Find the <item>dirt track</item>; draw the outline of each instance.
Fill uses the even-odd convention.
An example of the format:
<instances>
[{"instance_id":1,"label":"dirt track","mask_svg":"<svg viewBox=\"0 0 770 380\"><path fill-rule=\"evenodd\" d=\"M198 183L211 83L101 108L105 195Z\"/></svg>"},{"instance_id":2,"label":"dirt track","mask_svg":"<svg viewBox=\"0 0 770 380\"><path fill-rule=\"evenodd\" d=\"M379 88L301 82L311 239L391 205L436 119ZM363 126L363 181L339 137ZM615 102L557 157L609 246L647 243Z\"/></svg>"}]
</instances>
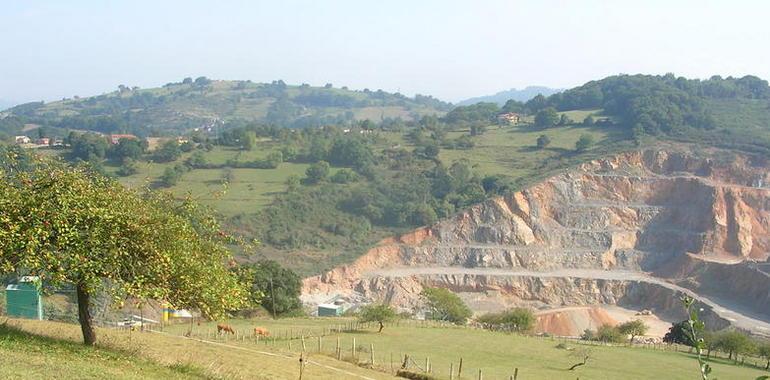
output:
<instances>
[{"instance_id":1,"label":"dirt track","mask_svg":"<svg viewBox=\"0 0 770 380\"><path fill-rule=\"evenodd\" d=\"M690 290L671 283L643 272L620 270L574 269L564 269L542 272L526 270L514 270L491 268L437 267L404 267L376 270L366 273L364 277L407 277L425 275L440 275L444 274L457 275L474 275L512 277L567 278L579 278L624 281L635 281L656 284L681 293L686 294L713 308L714 312L729 321L737 327L752 331L761 335L770 336L770 323L742 313L731 307L723 300L717 300L694 293Z\"/></svg>"}]
</instances>

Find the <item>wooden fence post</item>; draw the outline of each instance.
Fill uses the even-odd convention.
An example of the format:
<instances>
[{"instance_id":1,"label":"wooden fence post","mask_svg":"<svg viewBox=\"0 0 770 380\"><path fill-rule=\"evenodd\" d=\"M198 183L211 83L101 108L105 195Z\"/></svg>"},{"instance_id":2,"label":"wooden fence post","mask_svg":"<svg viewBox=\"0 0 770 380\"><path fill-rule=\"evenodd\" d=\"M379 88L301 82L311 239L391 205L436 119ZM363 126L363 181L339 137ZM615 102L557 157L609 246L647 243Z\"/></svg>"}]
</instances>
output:
<instances>
[{"instance_id":1,"label":"wooden fence post","mask_svg":"<svg viewBox=\"0 0 770 380\"><path fill-rule=\"evenodd\" d=\"M320 334L318 337L318 352L321 353L322 351L322 337Z\"/></svg>"},{"instance_id":2,"label":"wooden fence post","mask_svg":"<svg viewBox=\"0 0 770 380\"><path fill-rule=\"evenodd\" d=\"M304 335L301 336L302 352L304 352L306 351L306 349Z\"/></svg>"},{"instance_id":3,"label":"wooden fence post","mask_svg":"<svg viewBox=\"0 0 770 380\"><path fill-rule=\"evenodd\" d=\"M356 360L356 340L354 336L352 339L352 345L351 349L352 359L355 360Z\"/></svg>"},{"instance_id":4,"label":"wooden fence post","mask_svg":"<svg viewBox=\"0 0 770 380\"><path fill-rule=\"evenodd\" d=\"M513 376L513 380L517 380L518 374L518 368L515 368L514 374Z\"/></svg>"},{"instance_id":5,"label":"wooden fence post","mask_svg":"<svg viewBox=\"0 0 770 380\"><path fill-rule=\"evenodd\" d=\"M299 361L300 367L299 376L299 380L302 380L303 371L304 367L304 356L303 358L304 353L301 353Z\"/></svg>"},{"instance_id":6,"label":"wooden fence post","mask_svg":"<svg viewBox=\"0 0 770 380\"><path fill-rule=\"evenodd\" d=\"M453 363L450 363L449 380L453 380L453 371L454 373Z\"/></svg>"},{"instance_id":7,"label":"wooden fence post","mask_svg":"<svg viewBox=\"0 0 770 380\"><path fill-rule=\"evenodd\" d=\"M341 359L341 351L340 342L340 338L338 335L337 340L336 348L335 350L338 361L339 360Z\"/></svg>"},{"instance_id":8,"label":"wooden fence post","mask_svg":"<svg viewBox=\"0 0 770 380\"><path fill-rule=\"evenodd\" d=\"M463 359L461 356L459 360L458 373L458 379L461 378L462 369L463 363Z\"/></svg>"},{"instance_id":9,"label":"wooden fence post","mask_svg":"<svg viewBox=\"0 0 770 380\"><path fill-rule=\"evenodd\" d=\"M479 369L478 376L478 380L483 380L483 374L481 369Z\"/></svg>"}]
</instances>

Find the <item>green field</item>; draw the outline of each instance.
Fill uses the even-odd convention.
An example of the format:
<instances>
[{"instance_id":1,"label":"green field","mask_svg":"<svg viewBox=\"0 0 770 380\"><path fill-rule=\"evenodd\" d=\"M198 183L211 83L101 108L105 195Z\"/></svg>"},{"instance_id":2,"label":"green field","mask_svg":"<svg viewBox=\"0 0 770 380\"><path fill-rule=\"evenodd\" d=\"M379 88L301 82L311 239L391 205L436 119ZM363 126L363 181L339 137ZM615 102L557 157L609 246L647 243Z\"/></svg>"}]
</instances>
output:
<instances>
[{"instance_id":1,"label":"green field","mask_svg":"<svg viewBox=\"0 0 770 380\"><path fill-rule=\"evenodd\" d=\"M275 169L262 169L240 168L194 169L184 174L177 184L168 189L178 197L192 196L204 204L212 206L226 218L241 214L254 214L263 206L270 203L275 195L286 191L286 180L292 176L304 177L308 164L284 162ZM251 161L266 157L275 147L270 141L261 141L256 149L249 151L241 151L226 147L216 147L210 152L205 153L206 159L213 164L222 165L228 160L237 158L241 161ZM191 154L187 153L174 163L156 163L143 161L139 163L139 172L131 176L118 178L121 183L131 187L138 187L156 184L165 169L183 162ZM106 166L107 171L113 173L119 168L116 166ZM225 180L229 180L227 187L224 186ZM333 168L332 173L338 170Z\"/></svg>"},{"instance_id":2,"label":"green field","mask_svg":"<svg viewBox=\"0 0 770 380\"><path fill-rule=\"evenodd\" d=\"M276 347L263 346L237 347L225 342L207 343L161 332L144 332L99 328L97 332L99 339L97 348L86 348L80 344L81 338L78 325L44 321L12 320L8 324L13 328L0 328L0 379L56 378L64 380L101 379L294 379L299 375L299 354ZM309 355L303 370L306 379L393 379L391 375L357 366L322 355Z\"/></svg>"},{"instance_id":3,"label":"green field","mask_svg":"<svg viewBox=\"0 0 770 380\"><path fill-rule=\"evenodd\" d=\"M450 365L457 369L461 356L463 360L463 379L475 379L480 368L487 379L507 379L518 367L520 379L556 379L569 378L602 379L699 379L698 365L694 356L688 353L640 347L584 345L573 341L566 341L567 349L555 347L563 340L548 338L531 337L460 327L444 327L433 324L423 324L418 321L405 321L386 327L381 334L376 333L375 326L355 332L336 334L328 329L349 323L349 319L302 318L273 320L231 320L227 322L239 330L239 336L258 326L268 328L277 341L262 339L259 343L252 338L243 341L229 337L227 343L251 347L275 347L300 352L304 335L306 350L312 354L318 352L318 335L327 334L321 340L321 351L332 358L339 338L344 360L351 360L354 337L358 353L357 362L364 364L370 363L372 346L375 367L384 372L390 372L391 354L394 366L399 367L399 359L408 354L418 366L425 368L426 357L431 361L432 374L438 378L448 378ZM720 379L753 379L766 373L757 368L735 365L725 359L714 359L709 362L714 369L714 377ZM593 351L588 364L574 371L567 369L578 361L569 354L582 346ZM193 334L208 339L214 339L215 323L209 323L194 327ZM187 326L171 326L165 330L179 334L187 331ZM412 369L419 371L413 364Z\"/></svg>"},{"instance_id":4,"label":"green field","mask_svg":"<svg viewBox=\"0 0 770 380\"><path fill-rule=\"evenodd\" d=\"M472 149L464 150L454 150L442 149L440 155L441 160L448 163L461 159L468 159L483 175L497 174L517 178L531 175L540 168L545 160L573 155L575 143L582 134L588 134L594 137L597 148L612 145L622 149L617 143L625 137L620 133L614 133L607 129L598 127L569 126L540 129L527 125L509 127L490 126L483 135L474 137L475 145ZM541 135L547 135L552 143L545 149L540 150L536 149L536 140ZM449 132L449 138L455 138L468 133L467 129Z\"/></svg>"},{"instance_id":5,"label":"green field","mask_svg":"<svg viewBox=\"0 0 770 380\"><path fill-rule=\"evenodd\" d=\"M136 379L158 378L169 379L199 379L208 377L202 375L202 371L198 371L186 366L164 366L159 363L133 356L129 353L107 348L87 348L78 343L31 334L6 326L0 326L0 378L5 379L53 378L62 379L101 379L105 378Z\"/></svg>"}]
</instances>

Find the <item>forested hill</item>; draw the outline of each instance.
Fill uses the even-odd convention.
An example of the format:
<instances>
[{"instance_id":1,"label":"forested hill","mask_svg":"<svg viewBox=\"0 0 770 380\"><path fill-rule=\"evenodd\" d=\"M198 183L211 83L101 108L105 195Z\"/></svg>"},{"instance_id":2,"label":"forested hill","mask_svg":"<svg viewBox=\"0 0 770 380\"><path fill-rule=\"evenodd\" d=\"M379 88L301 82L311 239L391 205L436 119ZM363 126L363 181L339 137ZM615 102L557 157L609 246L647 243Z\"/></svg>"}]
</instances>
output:
<instances>
[{"instance_id":1,"label":"forested hill","mask_svg":"<svg viewBox=\"0 0 770 380\"><path fill-rule=\"evenodd\" d=\"M489 102L498 104L500 106L504 105L510 99L521 102L525 102L533 98L538 95L548 96L563 90L540 86L528 86L521 90L513 88L509 90L501 91L495 94L470 98L456 103L459 105L470 105L482 102Z\"/></svg>"},{"instance_id":2,"label":"forested hill","mask_svg":"<svg viewBox=\"0 0 770 380\"><path fill-rule=\"evenodd\" d=\"M250 81L220 81L200 77L194 80L187 77L181 82L167 84L160 88L142 89L120 85L117 91L102 95L84 98L75 98L49 103L28 103L11 108L6 113L5 134L14 133L13 125L32 123L49 127L99 131L103 133L132 133L143 136L169 134L235 120L250 122L256 121L286 127L301 127L333 124L344 125L367 119L377 122L387 119L413 120L425 115L440 115L449 110L451 105L428 96L418 95L412 98L396 93L365 89L361 91L350 90L345 87L336 88L329 84L322 87L313 87L306 84L291 86L279 81L268 83L254 83Z\"/></svg>"},{"instance_id":3,"label":"forested hill","mask_svg":"<svg viewBox=\"0 0 770 380\"><path fill-rule=\"evenodd\" d=\"M668 74L663 76L637 75L620 75L589 82L582 86L546 97L539 96L527 102L522 108L531 113L546 113L550 109L560 111L593 109L613 118L614 123L608 123L609 127L627 129L635 139L651 137L681 141L696 142L749 151L770 154L770 88L767 81L754 76L746 76L739 78L714 76L707 80L688 79Z\"/></svg>"}]
</instances>

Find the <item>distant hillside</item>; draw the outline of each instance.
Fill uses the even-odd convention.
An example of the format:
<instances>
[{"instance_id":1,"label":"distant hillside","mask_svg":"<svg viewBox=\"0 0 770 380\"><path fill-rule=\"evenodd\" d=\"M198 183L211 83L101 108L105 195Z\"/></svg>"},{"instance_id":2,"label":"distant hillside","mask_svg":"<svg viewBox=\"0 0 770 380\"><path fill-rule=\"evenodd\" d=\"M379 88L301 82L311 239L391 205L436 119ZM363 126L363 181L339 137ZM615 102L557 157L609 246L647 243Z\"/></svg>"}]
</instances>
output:
<instances>
[{"instance_id":1,"label":"distant hillside","mask_svg":"<svg viewBox=\"0 0 770 380\"><path fill-rule=\"evenodd\" d=\"M357 120L369 119L376 122L390 118L412 120L425 115L442 114L450 109L452 105L428 96L417 95L413 98L380 90L353 91L346 88L333 88L330 84L323 87L313 87L308 85L290 86L281 81L269 83L254 83L250 81L219 81L201 77L195 80L187 78L181 82L167 84L160 88L143 89L120 86L118 91L93 97L69 99L50 103L27 103L12 108L7 112L25 122L58 128L87 129L106 133L129 132L141 135L174 133L198 127L236 120L255 121L289 127L301 127L331 124L344 125Z\"/></svg>"},{"instance_id":2,"label":"distant hillside","mask_svg":"<svg viewBox=\"0 0 770 380\"><path fill-rule=\"evenodd\" d=\"M492 95L476 97L461 101L457 105L469 105L481 102L490 102L495 103L501 106L505 104L505 102L511 99L521 102L525 102L540 94L547 96L563 91L560 89L555 89L542 86L529 86L520 90L513 88L509 90L502 91Z\"/></svg>"}]
</instances>

